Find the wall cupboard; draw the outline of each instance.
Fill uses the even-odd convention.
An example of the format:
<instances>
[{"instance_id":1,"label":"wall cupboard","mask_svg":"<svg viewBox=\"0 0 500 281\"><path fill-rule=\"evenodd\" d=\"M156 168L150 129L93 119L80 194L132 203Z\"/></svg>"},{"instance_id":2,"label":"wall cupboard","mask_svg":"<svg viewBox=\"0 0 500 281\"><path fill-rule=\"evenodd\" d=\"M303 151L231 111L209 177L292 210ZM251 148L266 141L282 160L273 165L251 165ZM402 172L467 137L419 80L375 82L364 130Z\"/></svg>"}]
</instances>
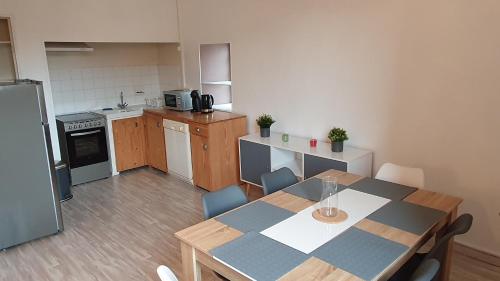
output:
<instances>
[{"instance_id":1,"label":"wall cupboard","mask_svg":"<svg viewBox=\"0 0 500 281\"><path fill-rule=\"evenodd\" d=\"M11 25L10 19L5 17L0 17L0 82L10 81L14 81L17 77L17 70L16 66L14 46L12 38Z\"/></svg>"}]
</instances>

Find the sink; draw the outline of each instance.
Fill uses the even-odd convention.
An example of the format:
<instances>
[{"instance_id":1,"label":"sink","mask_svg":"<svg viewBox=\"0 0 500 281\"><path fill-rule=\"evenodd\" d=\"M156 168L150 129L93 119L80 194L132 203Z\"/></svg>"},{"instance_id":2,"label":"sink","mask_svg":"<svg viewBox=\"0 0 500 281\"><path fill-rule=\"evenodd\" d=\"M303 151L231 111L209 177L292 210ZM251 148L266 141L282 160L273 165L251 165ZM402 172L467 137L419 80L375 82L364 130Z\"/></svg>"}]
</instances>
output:
<instances>
[{"instance_id":1,"label":"sink","mask_svg":"<svg viewBox=\"0 0 500 281\"><path fill-rule=\"evenodd\" d=\"M118 108L114 108L111 110L101 110L96 112L99 113L111 118L119 118L121 117L126 118L133 115L141 115L142 111L145 106L143 105L133 105L123 109Z\"/></svg>"}]
</instances>

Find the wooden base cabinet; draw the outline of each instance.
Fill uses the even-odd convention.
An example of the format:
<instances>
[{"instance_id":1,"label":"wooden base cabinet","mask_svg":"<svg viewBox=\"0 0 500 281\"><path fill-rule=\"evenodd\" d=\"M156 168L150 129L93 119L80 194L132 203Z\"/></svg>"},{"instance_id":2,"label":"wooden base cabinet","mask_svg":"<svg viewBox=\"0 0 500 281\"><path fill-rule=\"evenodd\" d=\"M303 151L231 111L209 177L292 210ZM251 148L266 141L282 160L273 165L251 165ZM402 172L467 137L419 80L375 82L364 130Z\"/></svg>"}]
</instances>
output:
<instances>
[{"instance_id":1,"label":"wooden base cabinet","mask_svg":"<svg viewBox=\"0 0 500 281\"><path fill-rule=\"evenodd\" d=\"M190 138L191 144L192 161L193 173L193 181L195 185L208 189L212 186L211 181L212 183L211 169L209 160L210 158L211 150L213 151L212 147L209 143L208 137L200 136L195 134L191 134Z\"/></svg>"},{"instance_id":2,"label":"wooden base cabinet","mask_svg":"<svg viewBox=\"0 0 500 281\"><path fill-rule=\"evenodd\" d=\"M145 113L143 117L145 122L146 144L146 156L147 164L152 167L164 172L168 172L167 163L166 146L165 141L163 123L163 119L160 115Z\"/></svg>"},{"instance_id":3,"label":"wooden base cabinet","mask_svg":"<svg viewBox=\"0 0 500 281\"><path fill-rule=\"evenodd\" d=\"M190 124L191 149L193 168L193 180L195 185L210 191L215 191L230 185L239 183L239 170L238 137L246 135L246 117L208 124Z\"/></svg>"},{"instance_id":4,"label":"wooden base cabinet","mask_svg":"<svg viewBox=\"0 0 500 281\"><path fill-rule=\"evenodd\" d=\"M113 133L115 149L117 169L119 172L135 168L141 167L146 165L146 155L145 151L146 147L146 142L145 137L143 116L139 117L135 117L117 120L113 120Z\"/></svg>"}]
</instances>

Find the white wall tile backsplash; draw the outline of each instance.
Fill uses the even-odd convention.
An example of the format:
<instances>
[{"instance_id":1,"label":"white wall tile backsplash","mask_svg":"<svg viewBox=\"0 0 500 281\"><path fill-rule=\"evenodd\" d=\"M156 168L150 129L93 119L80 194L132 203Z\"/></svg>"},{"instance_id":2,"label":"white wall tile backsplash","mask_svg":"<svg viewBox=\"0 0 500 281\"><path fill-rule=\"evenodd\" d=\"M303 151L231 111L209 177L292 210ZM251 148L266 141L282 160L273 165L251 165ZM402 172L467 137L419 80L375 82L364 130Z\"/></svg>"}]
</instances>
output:
<instances>
[{"instance_id":1,"label":"white wall tile backsplash","mask_svg":"<svg viewBox=\"0 0 500 281\"><path fill-rule=\"evenodd\" d=\"M179 78L178 71L172 70L172 66L144 65L142 66L128 66L84 68L67 69L61 68L51 68L50 73L55 111L57 115L69 113L100 109L107 107L111 107L115 108L119 102L120 92L123 92L125 101L130 105L141 104L145 104L145 98L161 97L161 89L174 89L179 87ZM160 79L159 68L168 75L162 75ZM145 92L143 94L135 94L139 91ZM160 80L162 85L160 88Z\"/></svg>"}]
</instances>

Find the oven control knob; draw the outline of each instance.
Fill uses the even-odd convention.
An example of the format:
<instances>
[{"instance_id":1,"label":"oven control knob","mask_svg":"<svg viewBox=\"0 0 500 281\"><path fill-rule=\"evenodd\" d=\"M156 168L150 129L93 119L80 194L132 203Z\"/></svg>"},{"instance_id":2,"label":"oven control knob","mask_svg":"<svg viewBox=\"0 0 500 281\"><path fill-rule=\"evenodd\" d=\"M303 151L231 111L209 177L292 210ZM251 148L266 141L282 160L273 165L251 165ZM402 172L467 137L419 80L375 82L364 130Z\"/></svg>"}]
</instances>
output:
<instances>
[{"instance_id":1,"label":"oven control knob","mask_svg":"<svg viewBox=\"0 0 500 281\"><path fill-rule=\"evenodd\" d=\"M72 128L71 124L70 126L69 124L68 129L71 130Z\"/></svg>"},{"instance_id":2,"label":"oven control knob","mask_svg":"<svg viewBox=\"0 0 500 281\"><path fill-rule=\"evenodd\" d=\"M82 128L83 127L82 124L79 124L79 128Z\"/></svg>"}]
</instances>

